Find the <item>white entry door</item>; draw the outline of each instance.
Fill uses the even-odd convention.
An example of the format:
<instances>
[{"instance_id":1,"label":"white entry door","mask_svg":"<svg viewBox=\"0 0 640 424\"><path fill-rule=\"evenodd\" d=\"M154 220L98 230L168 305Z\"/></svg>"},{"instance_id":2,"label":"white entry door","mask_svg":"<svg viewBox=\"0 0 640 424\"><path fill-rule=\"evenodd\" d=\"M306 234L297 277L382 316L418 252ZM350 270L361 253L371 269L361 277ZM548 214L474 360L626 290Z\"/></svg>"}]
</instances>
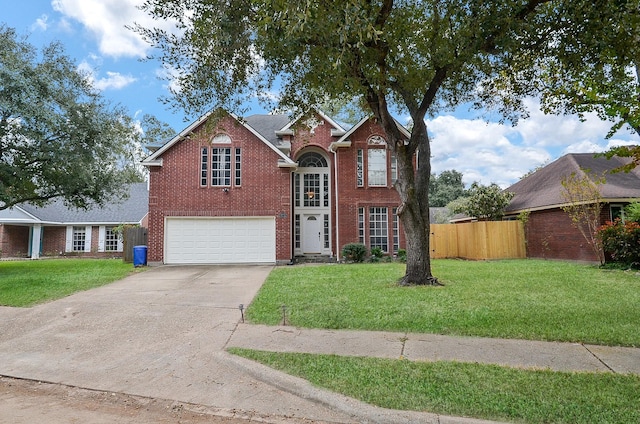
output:
<instances>
[{"instance_id":1,"label":"white entry door","mask_svg":"<svg viewBox=\"0 0 640 424\"><path fill-rule=\"evenodd\" d=\"M304 215L303 232L303 253L308 254L320 254L322 247L322 222L321 215Z\"/></svg>"}]
</instances>

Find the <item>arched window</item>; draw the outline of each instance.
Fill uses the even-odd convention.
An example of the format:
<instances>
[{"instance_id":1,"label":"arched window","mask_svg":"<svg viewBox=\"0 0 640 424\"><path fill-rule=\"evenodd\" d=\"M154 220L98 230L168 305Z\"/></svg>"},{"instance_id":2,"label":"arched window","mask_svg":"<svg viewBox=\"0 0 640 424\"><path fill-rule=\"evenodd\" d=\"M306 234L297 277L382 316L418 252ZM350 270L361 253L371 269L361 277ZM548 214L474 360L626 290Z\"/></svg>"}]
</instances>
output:
<instances>
[{"instance_id":1,"label":"arched window","mask_svg":"<svg viewBox=\"0 0 640 424\"><path fill-rule=\"evenodd\" d=\"M223 133L219 133L212 138L211 141L212 144L230 144L232 141L229 135Z\"/></svg>"},{"instance_id":2,"label":"arched window","mask_svg":"<svg viewBox=\"0 0 640 424\"><path fill-rule=\"evenodd\" d=\"M310 152L303 154L300 158L298 162L300 167L328 167L326 159L320 154L316 152Z\"/></svg>"}]
</instances>

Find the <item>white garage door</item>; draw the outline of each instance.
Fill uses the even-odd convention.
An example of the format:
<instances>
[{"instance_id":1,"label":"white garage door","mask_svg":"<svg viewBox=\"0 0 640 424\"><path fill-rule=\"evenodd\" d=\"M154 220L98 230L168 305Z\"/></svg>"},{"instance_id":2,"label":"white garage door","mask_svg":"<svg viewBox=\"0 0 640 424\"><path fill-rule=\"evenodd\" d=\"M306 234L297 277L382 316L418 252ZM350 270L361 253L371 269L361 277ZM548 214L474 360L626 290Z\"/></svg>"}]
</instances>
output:
<instances>
[{"instance_id":1,"label":"white garage door","mask_svg":"<svg viewBox=\"0 0 640 424\"><path fill-rule=\"evenodd\" d=\"M165 222L165 263L172 264L275 263L275 217L244 217L242 218L167 218Z\"/></svg>"}]
</instances>

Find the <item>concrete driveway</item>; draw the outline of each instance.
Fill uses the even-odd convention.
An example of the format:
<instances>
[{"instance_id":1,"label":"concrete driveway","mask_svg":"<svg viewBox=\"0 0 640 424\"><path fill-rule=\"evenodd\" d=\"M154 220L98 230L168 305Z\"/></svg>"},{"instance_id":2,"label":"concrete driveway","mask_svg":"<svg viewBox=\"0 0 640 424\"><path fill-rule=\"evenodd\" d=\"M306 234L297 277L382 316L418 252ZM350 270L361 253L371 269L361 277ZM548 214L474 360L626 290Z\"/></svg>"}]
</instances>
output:
<instances>
[{"instance_id":1,"label":"concrete driveway","mask_svg":"<svg viewBox=\"0 0 640 424\"><path fill-rule=\"evenodd\" d=\"M351 421L348 417L311 401L305 400L250 377L230 359L224 347L240 320L239 304L249 304L271 270L272 266L160 266L131 276L109 285L73 295L57 301L27 309L0 307L0 375L57 383L91 389L173 400L225 409L235 409L337 422Z\"/></svg>"}]
</instances>

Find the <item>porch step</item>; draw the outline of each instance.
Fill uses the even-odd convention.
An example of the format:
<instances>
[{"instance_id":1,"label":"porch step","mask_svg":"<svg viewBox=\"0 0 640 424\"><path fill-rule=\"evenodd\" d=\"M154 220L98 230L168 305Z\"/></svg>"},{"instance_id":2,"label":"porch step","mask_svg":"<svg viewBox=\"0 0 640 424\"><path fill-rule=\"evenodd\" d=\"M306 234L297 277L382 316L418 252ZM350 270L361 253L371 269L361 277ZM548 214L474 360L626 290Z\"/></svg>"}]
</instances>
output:
<instances>
[{"instance_id":1,"label":"porch step","mask_svg":"<svg viewBox=\"0 0 640 424\"><path fill-rule=\"evenodd\" d=\"M332 256L320 255L307 255L305 256L297 256L293 259L295 264L318 263L336 263L336 258Z\"/></svg>"}]
</instances>

